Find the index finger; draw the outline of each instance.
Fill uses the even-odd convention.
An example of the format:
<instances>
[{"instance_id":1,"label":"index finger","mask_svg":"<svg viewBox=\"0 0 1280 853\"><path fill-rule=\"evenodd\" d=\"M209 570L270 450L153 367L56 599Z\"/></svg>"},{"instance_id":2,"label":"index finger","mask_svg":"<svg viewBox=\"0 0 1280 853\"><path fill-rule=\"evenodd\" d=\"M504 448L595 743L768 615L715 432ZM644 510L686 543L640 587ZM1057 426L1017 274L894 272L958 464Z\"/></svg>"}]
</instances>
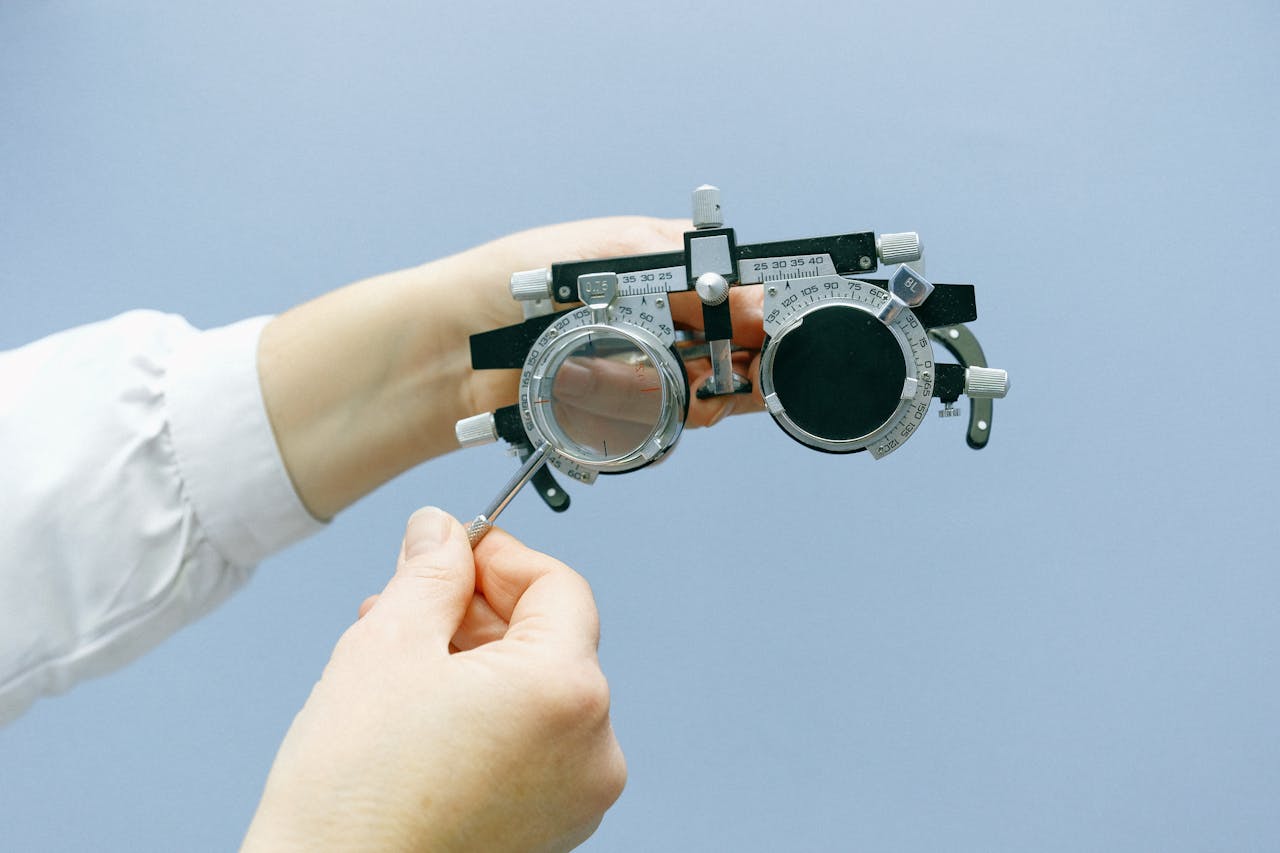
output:
<instances>
[{"instance_id":1,"label":"index finger","mask_svg":"<svg viewBox=\"0 0 1280 853\"><path fill-rule=\"evenodd\" d=\"M476 589L483 595L496 614L510 623L504 639L510 640L531 639L556 642L594 652L599 643L599 616L589 584L583 577L558 560L528 547L501 529L495 527L475 548Z\"/></svg>"}]
</instances>

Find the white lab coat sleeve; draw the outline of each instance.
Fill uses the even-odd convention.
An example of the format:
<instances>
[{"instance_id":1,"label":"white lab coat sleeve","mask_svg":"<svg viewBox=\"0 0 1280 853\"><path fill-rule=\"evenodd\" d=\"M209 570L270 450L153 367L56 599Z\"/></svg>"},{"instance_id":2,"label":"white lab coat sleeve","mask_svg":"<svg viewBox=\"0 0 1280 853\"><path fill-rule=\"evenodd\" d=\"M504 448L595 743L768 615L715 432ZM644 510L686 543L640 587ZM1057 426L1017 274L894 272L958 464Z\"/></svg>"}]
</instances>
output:
<instances>
[{"instance_id":1,"label":"white lab coat sleeve","mask_svg":"<svg viewBox=\"0 0 1280 853\"><path fill-rule=\"evenodd\" d=\"M0 725L16 717L39 696L61 692L80 680L111 671L148 650L177 629L210 610L245 582L260 559L324 526L310 516L295 493L278 451L261 395L256 360L258 337L269 318L258 318L201 333L178 316L137 310L97 324L66 331L0 355Z\"/></svg>"}]
</instances>

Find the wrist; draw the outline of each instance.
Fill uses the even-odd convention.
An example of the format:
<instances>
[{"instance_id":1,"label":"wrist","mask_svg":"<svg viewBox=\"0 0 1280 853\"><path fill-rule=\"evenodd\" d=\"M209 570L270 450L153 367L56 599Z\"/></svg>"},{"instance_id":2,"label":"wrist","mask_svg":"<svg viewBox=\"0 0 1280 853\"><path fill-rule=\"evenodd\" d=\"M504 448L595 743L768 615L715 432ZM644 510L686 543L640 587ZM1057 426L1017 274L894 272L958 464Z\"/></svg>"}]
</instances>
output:
<instances>
[{"instance_id":1,"label":"wrist","mask_svg":"<svg viewBox=\"0 0 1280 853\"><path fill-rule=\"evenodd\" d=\"M518 394L519 370L474 370L471 365L470 338L473 334L516 323L523 319L519 304L510 298L507 286L511 271L496 254L481 247L405 272L412 283L417 321L408 334L417 344L406 349L407 358L392 374L402 377L403 387L393 392L386 405L405 416L404 429L415 436L414 464L458 449L454 426L461 419L516 403Z\"/></svg>"},{"instance_id":2,"label":"wrist","mask_svg":"<svg viewBox=\"0 0 1280 853\"><path fill-rule=\"evenodd\" d=\"M476 413L473 408L509 394L514 401L515 379L486 376L477 381L470 366L468 335L492 321L486 313L505 308L487 294L494 289L505 297L505 281L477 276L464 256L455 257L357 282L277 316L264 330L259 343L259 373L264 399L280 451L300 497L315 516L325 519L404 470L456 448L453 426L457 419Z\"/></svg>"}]
</instances>

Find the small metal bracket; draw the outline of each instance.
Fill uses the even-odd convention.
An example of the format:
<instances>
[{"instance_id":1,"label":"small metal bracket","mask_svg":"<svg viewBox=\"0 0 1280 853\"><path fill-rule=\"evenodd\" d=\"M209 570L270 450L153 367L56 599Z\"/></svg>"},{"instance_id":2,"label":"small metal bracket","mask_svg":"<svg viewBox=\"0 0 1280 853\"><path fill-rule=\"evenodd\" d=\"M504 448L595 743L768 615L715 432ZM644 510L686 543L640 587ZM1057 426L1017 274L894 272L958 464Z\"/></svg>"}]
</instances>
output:
<instances>
[{"instance_id":1,"label":"small metal bracket","mask_svg":"<svg viewBox=\"0 0 1280 853\"><path fill-rule=\"evenodd\" d=\"M963 323L930 329L929 336L944 346L957 360L964 367L987 367L985 356L977 339ZM989 441L992 421L993 405L992 399L970 398L970 418L966 439L969 446L974 449L983 449Z\"/></svg>"}]
</instances>

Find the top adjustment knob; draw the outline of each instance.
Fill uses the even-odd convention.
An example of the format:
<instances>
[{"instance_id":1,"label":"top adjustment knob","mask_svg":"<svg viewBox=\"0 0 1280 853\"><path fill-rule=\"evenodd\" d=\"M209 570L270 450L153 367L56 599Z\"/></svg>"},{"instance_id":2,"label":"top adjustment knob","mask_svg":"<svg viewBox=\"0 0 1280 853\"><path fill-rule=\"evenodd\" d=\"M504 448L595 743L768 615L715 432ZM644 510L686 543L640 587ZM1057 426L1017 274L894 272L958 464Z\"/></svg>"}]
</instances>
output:
<instances>
[{"instance_id":1,"label":"top adjustment knob","mask_svg":"<svg viewBox=\"0 0 1280 853\"><path fill-rule=\"evenodd\" d=\"M693 224L696 229L719 228L723 226L724 220L720 202L720 190L715 186L704 184L695 189L693 193Z\"/></svg>"}]
</instances>

